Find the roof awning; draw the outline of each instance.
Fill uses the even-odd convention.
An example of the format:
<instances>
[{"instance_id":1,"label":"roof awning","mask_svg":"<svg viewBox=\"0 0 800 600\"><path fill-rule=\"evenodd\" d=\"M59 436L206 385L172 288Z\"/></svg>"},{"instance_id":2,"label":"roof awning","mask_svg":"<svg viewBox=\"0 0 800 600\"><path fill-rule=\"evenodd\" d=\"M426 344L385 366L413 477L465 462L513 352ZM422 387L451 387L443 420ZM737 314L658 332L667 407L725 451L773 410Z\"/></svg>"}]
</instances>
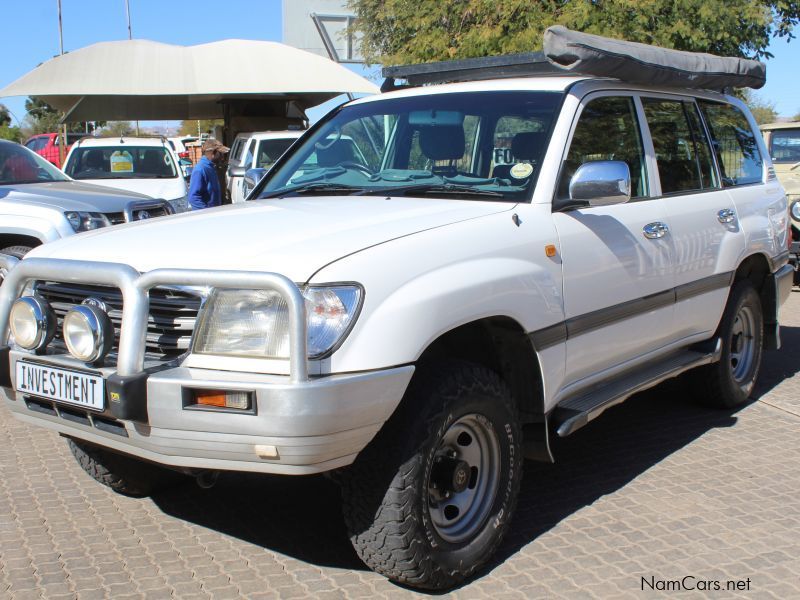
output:
<instances>
[{"instance_id":1,"label":"roof awning","mask_svg":"<svg viewBox=\"0 0 800 600\"><path fill-rule=\"evenodd\" d=\"M0 96L35 96L67 114L66 120L154 120L223 118L226 103L270 102L277 107L294 108L302 111L343 93L376 93L378 89L374 84L331 60L276 42L245 40L228 40L187 47L142 40L127 40L98 43L49 60L1 90Z\"/></svg>"}]
</instances>

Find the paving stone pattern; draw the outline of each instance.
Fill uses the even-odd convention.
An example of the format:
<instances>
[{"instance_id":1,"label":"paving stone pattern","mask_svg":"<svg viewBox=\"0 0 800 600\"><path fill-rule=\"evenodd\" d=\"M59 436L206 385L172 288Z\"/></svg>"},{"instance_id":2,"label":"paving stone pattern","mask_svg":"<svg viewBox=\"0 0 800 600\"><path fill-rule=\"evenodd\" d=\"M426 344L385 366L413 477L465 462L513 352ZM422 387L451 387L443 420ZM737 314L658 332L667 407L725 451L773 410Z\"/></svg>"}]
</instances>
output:
<instances>
[{"instance_id":1,"label":"paving stone pattern","mask_svg":"<svg viewBox=\"0 0 800 600\"><path fill-rule=\"evenodd\" d=\"M448 595L459 598L637 598L664 595L686 597L800 598L800 375L800 292L795 291L782 313L784 349L767 353L756 401L735 412L701 409L686 400L680 386L668 384L629 400L569 438L555 441L556 465L527 464L518 511L510 533L492 564L474 579ZM233 474L222 476L216 488L204 491L191 483L145 500L120 497L88 477L75 463L63 440L53 433L17 422L4 407L0 408L0 598L148 598L400 598L418 595L369 572L358 560L346 538L336 486L321 477L285 478ZM750 588L737 592L653 592L641 579L660 587L690 575L687 582L739 580Z\"/></svg>"}]
</instances>

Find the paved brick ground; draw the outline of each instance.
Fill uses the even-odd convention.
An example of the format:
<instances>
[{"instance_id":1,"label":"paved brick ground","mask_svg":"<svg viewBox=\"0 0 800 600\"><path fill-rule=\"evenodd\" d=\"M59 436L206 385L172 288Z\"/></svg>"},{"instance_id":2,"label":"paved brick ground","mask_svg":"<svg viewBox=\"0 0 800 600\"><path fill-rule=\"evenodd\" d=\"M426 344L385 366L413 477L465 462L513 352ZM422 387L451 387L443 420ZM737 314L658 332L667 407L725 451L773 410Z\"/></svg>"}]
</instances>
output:
<instances>
[{"instance_id":1,"label":"paved brick ground","mask_svg":"<svg viewBox=\"0 0 800 600\"><path fill-rule=\"evenodd\" d=\"M451 595L458 598L587 597L604 598L656 596L648 587L643 591L642 577L658 582L691 576L699 580L740 580L750 588L737 594L751 598L800 598L800 378L800 292L795 292L784 310L784 350L767 354L757 401L734 413L698 409L683 398L679 388L668 385L630 400L572 437L556 442L557 465L528 464L513 530L490 568ZM0 410L0 596L12 598L352 598L400 598L414 595L365 569L349 546L342 524L336 488L322 477L292 479L228 475L211 491L190 484L151 499L137 500L117 496L85 475L74 462L63 441L54 434L18 423L3 406ZM732 597L732 591L707 594L713 597Z\"/></svg>"}]
</instances>

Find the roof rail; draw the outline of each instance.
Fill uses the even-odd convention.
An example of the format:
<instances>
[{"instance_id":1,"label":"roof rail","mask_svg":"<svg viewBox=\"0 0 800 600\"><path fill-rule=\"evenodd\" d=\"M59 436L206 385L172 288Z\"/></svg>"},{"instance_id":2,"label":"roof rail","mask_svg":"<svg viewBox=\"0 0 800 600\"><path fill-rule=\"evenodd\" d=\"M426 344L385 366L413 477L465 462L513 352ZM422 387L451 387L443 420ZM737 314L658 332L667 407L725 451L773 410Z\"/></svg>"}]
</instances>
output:
<instances>
[{"instance_id":1,"label":"roof rail","mask_svg":"<svg viewBox=\"0 0 800 600\"><path fill-rule=\"evenodd\" d=\"M534 76L575 76L575 74L567 72L548 61L543 52L523 53L409 65L383 67L382 74L386 79L382 91L395 88L394 79L405 79L410 87L433 83L440 83Z\"/></svg>"}]
</instances>

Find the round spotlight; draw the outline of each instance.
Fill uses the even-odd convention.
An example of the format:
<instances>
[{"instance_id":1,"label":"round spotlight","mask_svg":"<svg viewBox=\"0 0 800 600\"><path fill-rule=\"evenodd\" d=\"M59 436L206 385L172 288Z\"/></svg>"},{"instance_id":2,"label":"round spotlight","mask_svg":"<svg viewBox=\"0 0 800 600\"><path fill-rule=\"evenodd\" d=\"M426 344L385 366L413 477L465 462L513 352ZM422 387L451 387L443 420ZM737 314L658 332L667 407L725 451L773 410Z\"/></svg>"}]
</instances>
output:
<instances>
[{"instance_id":1,"label":"round spotlight","mask_svg":"<svg viewBox=\"0 0 800 600\"><path fill-rule=\"evenodd\" d=\"M55 332L56 318L51 308L47 302L38 296L23 296L14 302L10 315L10 327L16 344L27 350L38 350L46 346L52 339Z\"/></svg>"},{"instance_id":2,"label":"round spotlight","mask_svg":"<svg viewBox=\"0 0 800 600\"><path fill-rule=\"evenodd\" d=\"M114 339L114 329L107 314L98 307L87 305L76 305L68 311L64 318L63 325L63 337L69 351L74 357L84 362L93 363L105 357L111 349Z\"/></svg>"},{"instance_id":3,"label":"round spotlight","mask_svg":"<svg viewBox=\"0 0 800 600\"><path fill-rule=\"evenodd\" d=\"M792 216L795 220L800 221L800 201L796 201L791 204L790 211Z\"/></svg>"}]
</instances>

